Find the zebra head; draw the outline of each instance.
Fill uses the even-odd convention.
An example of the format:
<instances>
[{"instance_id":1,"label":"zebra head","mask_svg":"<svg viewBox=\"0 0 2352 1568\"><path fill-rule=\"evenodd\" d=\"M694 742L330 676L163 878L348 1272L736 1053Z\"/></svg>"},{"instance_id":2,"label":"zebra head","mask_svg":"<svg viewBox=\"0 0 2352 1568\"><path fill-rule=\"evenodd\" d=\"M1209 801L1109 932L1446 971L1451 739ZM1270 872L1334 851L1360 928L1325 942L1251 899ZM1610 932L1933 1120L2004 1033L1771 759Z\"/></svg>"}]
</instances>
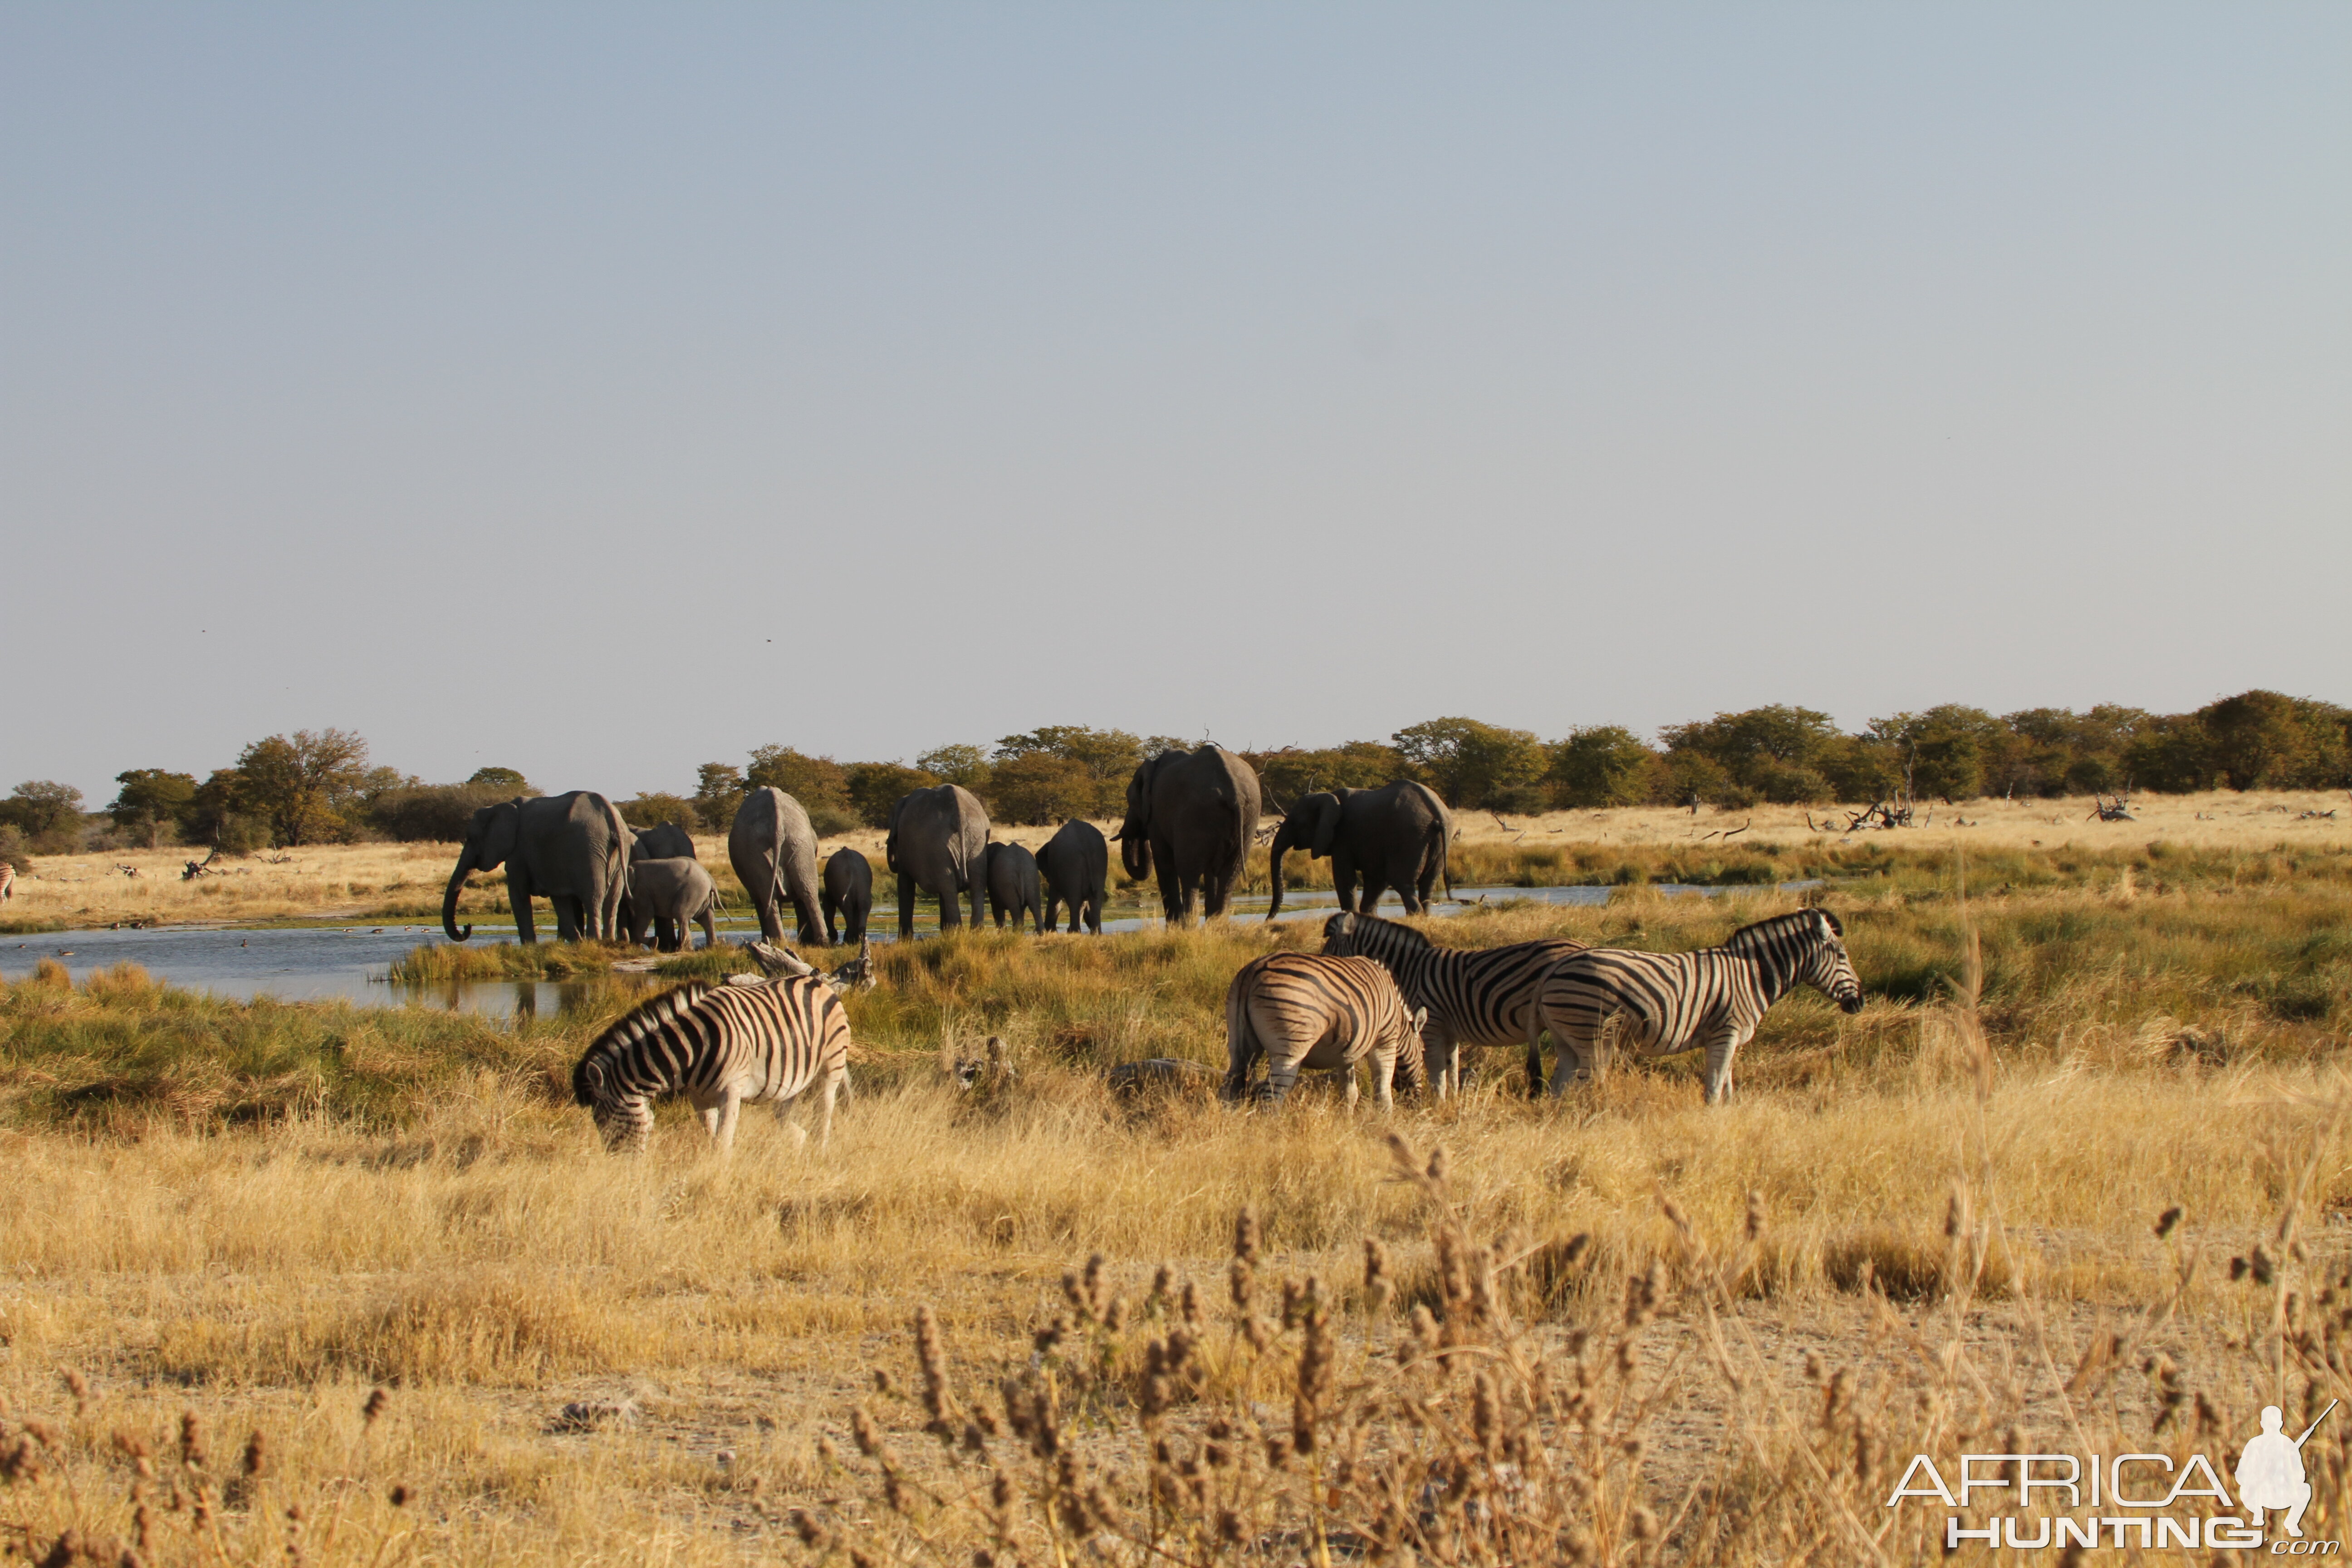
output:
<instances>
[{"instance_id":1,"label":"zebra head","mask_svg":"<svg viewBox=\"0 0 2352 1568\"><path fill-rule=\"evenodd\" d=\"M1834 914L1822 909L1810 911L1814 917L1815 939L1808 947L1801 962L1798 977L1821 991L1848 1015L1859 1014L1864 1004L1860 983L1843 942L1843 925Z\"/></svg>"},{"instance_id":2,"label":"zebra head","mask_svg":"<svg viewBox=\"0 0 2352 1568\"><path fill-rule=\"evenodd\" d=\"M1354 940L1357 927L1357 917L1349 911L1332 915L1326 922L1322 956L1354 956L1358 953Z\"/></svg>"},{"instance_id":3,"label":"zebra head","mask_svg":"<svg viewBox=\"0 0 2352 1568\"><path fill-rule=\"evenodd\" d=\"M641 1147L650 1133L652 1117L642 1095L629 1093L613 1079L614 1061L606 1052L592 1049L575 1067L572 1078L575 1103L590 1110L593 1122L608 1150L618 1152L627 1147Z\"/></svg>"}]
</instances>

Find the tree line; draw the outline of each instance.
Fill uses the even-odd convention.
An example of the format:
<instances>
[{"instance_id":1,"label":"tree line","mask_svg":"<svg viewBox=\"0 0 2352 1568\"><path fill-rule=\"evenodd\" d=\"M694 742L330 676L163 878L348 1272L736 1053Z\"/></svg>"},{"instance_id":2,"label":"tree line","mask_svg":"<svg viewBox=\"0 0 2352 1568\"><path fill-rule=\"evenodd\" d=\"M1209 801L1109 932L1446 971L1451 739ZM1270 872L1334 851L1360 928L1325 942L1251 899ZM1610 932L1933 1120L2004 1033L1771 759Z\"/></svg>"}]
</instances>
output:
<instances>
[{"instance_id":1,"label":"tree line","mask_svg":"<svg viewBox=\"0 0 2352 1568\"><path fill-rule=\"evenodd\" d=\"M1558 740L1465 718L1430 719L1377 741L1240 752L1260 775L1271 812L1316 789L1374 786L1404 777L1430 784L1454 808L1509 813L1645 805L1818 805L2152 792L2342 787L2352 781L2352 708L2257 689L2171 716L2114 705L2005 713L1952 704L1877 719L1850 734L1821 710L1776 704L1664 728L1653 742L1619 724L1577 728ZM100 813L85 813L79 791L53 781L26 781L0 804L0 854L11 857L173 839L230 850L364 838L452 841L477 807L535 790L517 770L485 767L459 784L434 784L371 763L366 741L352 731L332 729L265 737L206 777L150 767L118 774L119 794ZM801 801L821 835L887 824L891 806L910 789L953 782L975 792L996 821L1024 826L1121 814L1128 780L1143 759L1193 744L1175 738L1064 724L977 743L944 744L907 762L841 762L777 743L756 748L740 763L702 763L690 794L650 792L616 804L635 826L667 822L724 833L747 790L772 784Z\"/></svg>"}]
</instances>

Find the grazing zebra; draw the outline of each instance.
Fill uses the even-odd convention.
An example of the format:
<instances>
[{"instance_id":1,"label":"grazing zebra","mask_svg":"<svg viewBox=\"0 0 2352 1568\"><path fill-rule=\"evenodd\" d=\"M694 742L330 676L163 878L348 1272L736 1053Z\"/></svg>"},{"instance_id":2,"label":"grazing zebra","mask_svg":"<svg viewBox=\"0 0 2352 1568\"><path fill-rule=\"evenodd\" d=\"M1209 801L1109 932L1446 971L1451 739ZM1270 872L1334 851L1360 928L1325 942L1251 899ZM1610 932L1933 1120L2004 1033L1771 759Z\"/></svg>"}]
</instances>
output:
<instances>
[{"instance_id":1,"label":"grazing zebra","mask_svg":"<svg viewBox=\"0 0 2352 1568\"><path fill-rule=\"evenodd\" d=\"M1386 970L1371 960L1279 952L1253 960L1236 974L1228 990L1229 1068L1223 1091L1229 1100L1243 1097L1254 1061L1262 1050L1268 1060L1268 1077L1260 1095L1267 1103L1280 1102L1307 1067L1344 1072L1348 1104L1357 1103L1355 1067L1369 1058L1372 1065L1377 1102L1383 1111L1392 1107L1391 1079L1401 1076L1408 1088L1418 1089L1423 1079L1422 1029L1426 1011L1408 1012L1404 999Z\"/></svg>"},{"instance_id":2,"label":"grazing zebra","mask_svg":"<svg viewBox=\"0 0 2352 1568\"><path fill-rule=\"evenodd\" d=\"M740 1105L746 1100L773 1100L780 1119L804 1092L816 1091L819 1147L828 1142L833 1104L845 1082L850 1032L844 1006L822 979L794 978L719 984L693 982L640 1005L597 1037L573 1071L575 1100L589 1109L609 1148L643 1148L652 1128L651 1099L681 1092L694 1104L720 1152L730 1149Z\"/></svg>"},{"instance_id":3,"label":"grazing zebra","mask_svg":"<svg viewBox=\"0 0 2352 1568\"><path fill-rule=\"evenodd\" d=\"M1549 1089L1557 1097L1571 1078L1587 1078L1598 1066L1608 1036L1643 1056L1664 1056L1702 1047L1706 1051L1705 1101L1715 1105L1730 1092L1734 1055L1753 1035L1769 1007L1801 982L1818 988L1851 1015L1864 1006L1860 984L1843 943L1843 925L1827 910L1805 910L1745 926L1717 947L1676 954L1593 948L1560 960L1541 978L1527 1033L1531 1085L1540 1074L1540 1037L1548 1029L1560 1048Z\"/></svg>"},{"instance_id":4,"label":"grazing zebra","mask_svg":"<svg viewBox=\"0 0 2352 1568\"><path fill-rule=\"evenodd\" d=\"M1426 1009L1430 1019L1424 1036L1430 1075L1440 1098L1460 1089L1459 1047L1517 1045L1527 1038L1535 988L1547 970L1561 958L1585 951L1584 944L1563 939L1523 942L1479 951L1440 948L1412 927L1370 915L1341 913L1325 922L1324 955L1374 958L1387 968L1411 1005ZM1530 1091L1540 1082L1539 1075L1530 1075Z\"/></svg>"}]
</instances>

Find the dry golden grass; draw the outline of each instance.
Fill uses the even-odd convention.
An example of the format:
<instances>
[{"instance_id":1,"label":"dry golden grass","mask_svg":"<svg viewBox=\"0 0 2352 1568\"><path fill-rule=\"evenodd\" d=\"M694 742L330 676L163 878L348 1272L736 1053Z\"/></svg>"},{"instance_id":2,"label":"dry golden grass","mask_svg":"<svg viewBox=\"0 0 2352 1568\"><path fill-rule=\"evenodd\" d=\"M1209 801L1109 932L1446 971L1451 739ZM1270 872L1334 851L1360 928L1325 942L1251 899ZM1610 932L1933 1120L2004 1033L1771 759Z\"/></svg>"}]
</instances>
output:
<instances>
[{"instance_id":1,"label":"dry golden grass","mask_svg":"<svg viewBox=\"0 0 2352 1568\"><path fill-rule=\"evenodd\" d=\"M1920 808L1921 826L1851 835L1910 850L1946 851L1955 846L2011 848L2071 845L2080 849L2102 850L2137 846L2155 838L2182 848L2264 850L2283 845L2297 847L2352 846L2352 795L2343 792L2279 792L2133 795L2130 822L2103 823L2094 819L2089 797L2011 801L1983 799L1954 805L1934 803ZM1532 817L1466 810L1456 814L1460 840L1469 845L1680 847L1745 827L1741 836L1798 845L1847 837L1832 826L1849 822L1850 809L1759 805L1749 809L1630 807L1550 813Z\"/></svg>"},{"instance_id":2,"label":"dry golden grass","mask_svg":"<svg viewBox=\"0 0 2352 1568\"><path fill-rule=\"evenodd\" d=\"M966 1402L1031 1366L1032 1335L1070 1311L1061 1276L1095 1251L1129 1304L1164 1260L1220 1298L1236 1211L1255 1212L1264 1285L1315 1274L1343 1319L1340 1387L1385 1377L1406 1320L1360 1310L1363 1240L1388 1248L1398 1308L1445 1306L1443 1226L1501 1248L1518 1327L1481 1329L1497 1355L1571 1370L1622 1342L1609 1408L1538 1424L1603 1490L1546 1492L1594 1562L1916 1561L1931 1554L1930 1510L1871 1545L1838 1515L1878 1507L1912 1445L2000 1449L2013 1427L2058 1450L2221 1447L2264 1399L2335 1389L2324 1360L2275 1371L2276 1325L2343 1268L2352 1185L2340 888L2266 881L2236 890L2072 889L1956 903L1887 892L1842 902L1873 1005L1852 1020L1809 998L1785 1004L1743 1063L1737 1102L1706 1111L1685 1064L1620 1069L1565 1104L1528 1104L1499 1072L1464 1100L1355 1116L1311 1088L1278 1115L1234 1113L1200 1099L1115 1100L1097 1068L1138 1055L1213 1053L1222 984L1245 953L1312 933L1235 926L1098 941L973 936L884 952L882 989L852 1004L862 1055L828 1154L803 1152L753 1114L722 1163L673 1106L644 1160L609 1158L560 1093L561 1067L625 998L494 1041L479 1021L371 1026L351 1010L188 1005L118 975L65 992L54 974L0 994L0 1068L22 1112L0 1140L0 1398L53 1429L46 1478L0 1495L28 1544L132 1535L131 1473L113 1433L164 1454L185 1407L214 1431L212 1516L232 1561L281 1555L290 1527L310 1562L727 1562L801 1552L789 1510L859 1551L930 1560L853 1443L849 1415L877 1363L907 1376L906 1325L930 1304ZM259 1081L306 1071L315 1088L250 1123L148 1114L121 1067L102 1120L21 1087L133 1059L161 1034L189 1057L217 1036ZM1686 947L1789 902L1772 894L1725 905L1636 890L1603 910L1495 910L1432 924L1442 940L1482 943L1553 931ZM1131 1428L1145 1340L1167 1325L1140 1316L1127 1331L1083 1325L1057 1357L1084 1463L1140 1475ZM1285 1425L1297 1332L1259 1358L1215 1326L1182 1431L1216 1418ZM1254 1531L1299 1529L1297 1462L1231 1471ZM1016 1077L974 1095L947 1086L936 1050L991 1034L1011 1040ZM1395 1171L1389 1132L1447 1154L1446 1218ZM952 1479L909 1406L881 1398L877 1415L926 1486ZM156 1561L176 1561L188 1514L162 1511L163 1488L197 1482L169 1467L149 1488ZM970 1514L910 1504L955 1562L985 1537ZM2342 1533L2342 1444L2329 1486L2305 1529ZM640 1420L583 1431L562 1408L626 1403ZM248 1429L267 1434L265 1474L242 1483L233 1457ZM2168 1393L2212 1411L2149 1436ZM2231 1279L2223 1260L2261 1248L2268 1281ZM1383 1415L1379 1452L1406 1452L1420 1431ZM1836 1485L1788 1489L1775 1477L1818 1461ZM1630 1279L1657 1321L1618 1327ZM360 1414L375 1384L394 1391L373 1426ZM1472 1394L1430 1373L1430 1401ZM1213 1533L1179 1555L1223 1560Z\"/></svg>"}]
</instances>

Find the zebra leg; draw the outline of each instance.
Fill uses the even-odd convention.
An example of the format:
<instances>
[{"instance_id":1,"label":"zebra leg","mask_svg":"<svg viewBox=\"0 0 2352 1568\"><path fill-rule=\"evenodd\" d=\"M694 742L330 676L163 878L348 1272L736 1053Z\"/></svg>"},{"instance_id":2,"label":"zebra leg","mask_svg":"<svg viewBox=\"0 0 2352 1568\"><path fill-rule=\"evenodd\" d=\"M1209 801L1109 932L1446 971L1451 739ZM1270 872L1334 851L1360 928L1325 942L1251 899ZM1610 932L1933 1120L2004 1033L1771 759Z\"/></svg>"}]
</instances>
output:
<instances>
[{"instance_id":1,"label":"zebra leg","mask_svg":"<svg viewBox=\"0 0 2352 1568\"><path fill-rule=\"evenodd\" d=\"M1384 1115L1392 1113L1394 1106L1392 1082L1398 1060L1398 1051L1393 1044L1385 1044L1370 1052L1369 1058L1374 1078L1375 1102L1380 1111ZM1350 1068L1350 1088L1352 1092L1354 1075ZM1353 1110L1353 1096L1351 1091L1349 1109Z\"/></svg>"},{"instance_id":2,"label":"zebra leg","mask_svg":"<svg viewBox=\"0 0 2352 1568\"><path fill-rule=\"evenodd\" d=\"M845 1089L847 1074L845 1065L829 1073L818 1089L816 1110L818 1147L821 1152L829 1148L830 1131L836 1098Z\"/></svg>"},{"instance_id":3,"label":"zebra leg","mask_svg":"<svg viewBox=\"0 0 2352 1568\"><path fill-rule=\"evenodd\" d=\"M1712 1106L1727 1101L1731 1097L1734 1057L1739 1045L1745 1042L1737 1029L1726 1029L1709 1038L1706 1046L1705 1104Z\"/></svg>"},{"instance_id":4,"label":"zebra leg","mask_svg":"<svg viewBox=\"0 0 2352 1568\"><path fill-rule=\"evenodd\" d=\"M1564 1097L1571 1081L1590 1077L1589 1061L1580 1046L1571 1036L1554 1032L1557 1055L1548 1090L1552 1098Z\"/></svg>"},{"instance_id":5,"label":"zebra leg","mask_svg":"<svg viewBox=\"0 0 2352 1568\"><path fill-rule=\"evenodd\" d=\"M1350 1115L1354 1113L1360 1100L1358 1064L1350 1061L1338 1069L1344 1082L1344 1103Z\"/></svg>"}]
</instances>

